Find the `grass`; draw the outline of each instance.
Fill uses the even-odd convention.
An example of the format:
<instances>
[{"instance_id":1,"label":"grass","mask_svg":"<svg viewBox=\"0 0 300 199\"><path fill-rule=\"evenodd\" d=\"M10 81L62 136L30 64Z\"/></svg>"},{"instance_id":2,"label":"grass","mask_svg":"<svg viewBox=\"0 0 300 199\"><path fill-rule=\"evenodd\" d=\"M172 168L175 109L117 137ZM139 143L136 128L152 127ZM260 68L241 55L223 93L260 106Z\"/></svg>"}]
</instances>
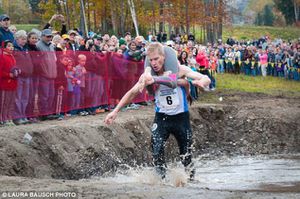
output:
<instances>
[{"instance_id":1,"label":"grass","mask_svg":"<svg viewBox=\"0 0 300 199\"><path fill-rule=\"evenodd\" d=\"M284 78L272 77L268 76L264 78L261 76L255 76L257 77L243 75L223 74L218 74L216 77L218 90L223 91L228 91L228 90L240 92L263 93L271 95L279 95L277 94L291 96L300 97L300 81L285 80Z\"/></svg>"},{"instance_id":2,"label":"grass","mask_svg":"<svg viewBox=\"0 0 300 199\"><path fill-rule=\"evenodd\" d=\"M223 33L223 39L224 41L229 37L231 36L239 40L243 39L246 40L256 38L258 38L262 36L267 35L273 39L277 38L281 38L286 40L299 38L300 34L300 28L292 27L278 27L258 26L235 26L231 27L225 27Z\"/></svg>"},{"instance_id":3,"label":"grass","mask_svg":"<svg viewBox=\"0 0 300 199\"><path fill-rule=\"evenodd\" d=\"M40 29L40 25L38 24L12 24L16 26L17 30L24 30L28 32L30 32L33 28L38 29Z\"/></svg>"},{"instance_id":4,"label":"grass","mask_svg":"<svg viewBox=\"0 0 300 199\"><path fill-rule=\"evenodd\" d=\"M216 77L217 89L213 92L206 92L202 93L200 98L201 102L214 103L220 103L219 98L223 94L221 93L228 94L234 94L243 92L255 94L255 93L260 94L266 94L270 96L279 96L296 98L300 98L300 82L298 81L286 80L282 78L274 77L270 77L268 76L264 78L260 76L255 77L242 75L224 74L218 74Z\"/></svg>"}]
</instances>

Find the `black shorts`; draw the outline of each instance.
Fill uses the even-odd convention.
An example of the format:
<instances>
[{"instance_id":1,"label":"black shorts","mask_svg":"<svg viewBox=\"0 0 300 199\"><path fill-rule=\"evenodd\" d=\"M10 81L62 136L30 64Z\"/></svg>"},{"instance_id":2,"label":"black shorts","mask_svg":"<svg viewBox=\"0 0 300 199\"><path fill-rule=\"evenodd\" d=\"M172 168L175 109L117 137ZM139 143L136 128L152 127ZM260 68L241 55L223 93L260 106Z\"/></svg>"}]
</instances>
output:
<instances>
[{"instance_id":1,"label":"black shorts","mask_svg":"<svg viewBox=\"0 0 300 199\"><path fill-rule=\"evenodd\" d=\"M155 166L161 166L165 165L164 152L165 144L171 133L173 134L177 141L182 162L184 166L188 166L191 162L191 157L192 157L191 153L192 141L192 133L191 129L189 116L189 112L185 112L175 115L168 115L161 113L156 113L153 125L151 130L152 132L152 146L154 162Z\"/></svg>"}]
</instances>

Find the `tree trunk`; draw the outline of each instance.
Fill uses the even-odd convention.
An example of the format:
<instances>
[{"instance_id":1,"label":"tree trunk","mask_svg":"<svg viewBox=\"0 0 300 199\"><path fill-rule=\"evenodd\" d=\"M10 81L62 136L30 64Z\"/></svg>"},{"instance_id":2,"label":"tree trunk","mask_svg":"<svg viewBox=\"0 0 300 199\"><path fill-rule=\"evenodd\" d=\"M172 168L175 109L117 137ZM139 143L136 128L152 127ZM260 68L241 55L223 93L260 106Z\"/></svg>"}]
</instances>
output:
<instances>
[{"instance_id":1,"label":"tree trunk","mask_svg":"<svg viewBox=\"0 0 300 199\"><path fill-rule=\"evenodd\" d=\"M189 7L189 0L185 0L185 8L186 22L186 33L189 34L190 30L190 22Z\"/></svg>"},{"instance_id":2,"label":"tree trunk","mask_svg":"<svg viewBox=\"0 0 300 199\"><path fill-rule=\"evenodd\" d=\"M89 32L91 29L91 23L90 8L90 4L89 0L87 0L87 10L88 18L87 22L88 30Z\"/></svg>"},{"instance_id":3,"label":"tree trunk","mask_svg":"<svg viewBox=\"0 0 300 199\"><path fill-rule=\"evenodd\" d=\"M107 28L108 28L106 17L107 19L107 4L106 0L104 2L104 4L105 6L103 10L103 15L102 13L103 18L101 18L102 30L103 32L107 32Z\"/></svg>"},{"instance_id":4,"label":"tree trunk","mask_svg":"<svg viewBox=\"0 0 300 199\"><path fill-rule=\"evenodd\" d=\"M135 6L133 0L128 0L128 4L130 9L132 18L134 25L136 33L136 36L139 36L138 24L135 10Z\"/></svg>"},{"instance_id":5,"label":"tree trunk","mask_svg":"<svg viewBox=\"0 0 300 199\"><path fill-rule=\"evenodd\" d=\"M223 28L222 27L223 19L224 9L223 11L224 7L224 3L223 0L220 0L218 6L218 28L217 35L217 39L222 39L222 32Z\"/></svg>"},{"instance_id":6,"label":"tree trunk","mask_svg":"<svg viewBox=\"0 0 300 199\"><path fill-rule=\"evenodd\" d=\"M66 0L65 5L64 3L65 7L66 16L65 16L67 20L68 29L70 29L71 25L70 27L71 23L70 25L70 16L69 9L68 0Z\"/></svg>"},{"instance_id":7,"label":"tree trunk","mask_svg":"<svg viewBox=\"0 0 300 199\"><path fill-rule=\"evenodd\" d=\"M93 6L93 11L94 25L94 31L97 32L98 32L99 27L97 27L98 22L97 21L97 16L96 5L94 1Z\"/></svg>"},{"instance_id":8,"label":"tree trunk","mask_svg":"<svg viewBox=\"0 0 300 199\"><path fill-rule=\"evenodd\" d=\"M83 33L83 36L84 34L87 38L88 31L86 22L85 11L85 7L84 0L80 0L80 9L81 7L80 12L80 29Z\"/></svg>"},{"instance_id":9,"label":"tree trunk","mask_svg":"<svg viewBox=\"0 0 300 199\"><path fill-rule=\"evenodd\" d=\"M116 33L117 31L117 27L116 18L117 18L116 16L117 12L116 14L116 9L115 9L117 5L117 2L115 1L111 1L110 12L111 10L111 19L113 32Z\"/></svg>"},{"instance_id":10,"label":"tree trunk","mask_svg":"<svg viewBox=\"0 0 300 199\"><path fill-rule=\"evenodd\" d=\"M169 37L171 36L171 32L173 28L173 27L169 22L168 27L169 25L169 29L168 33Z\"/></svg>"},{"instance_id":11,"label":"tree trunk","mask_svg":"<svg viewBox=\"0 0 300 199\"><path fill-rule=\"evenodd\" d=\"M73 18L72 16L73 21L72 19L73 23L73 25L72 29L76 27L77 26L76 21L77 23L76 19L75 15L76 17L76 4L75 0L73 0L73 9L72 14Z\"/></svg>"},{"instance_id":12,"label":"tree trunk","mask_svg":"<svg viewBox=\"0 0 300 199\"><path fill-rule=\"evenodd\" d=\"M154 1L152 1L152 15L153 19L152 20L153 24L152 25L152 30L154 31L152 31L155 36L157 31L156 30L156 25L155 14Z\"/></svg>"},{"instance_id":13,"label":"tree trunk","mask_svg":"<svg viewBox=\"0 0 300 199\"><path fill-rule=\"evenodd\" d=\"M209 7L210 2L209 0L205 0L205 7L204 5L205 13L205 17L210 20L205 22L206 38L204 41L206 43L211 41L211 25L210 27L211 22L210 19L211 21L211 16L210 5Z\"/></svg>"},{"instance_id":14,"label":"tree trunk","mask_svg":"<svg viewBox=\"0 0 300 199\"><path fill-rule=\"evenodd\" d=\"M125 33L125 17L126 19L125 15L125 11L124 13L125 9L125 5L124 1L121 1L121 8L120 23L120 32L118 32L122 35L126 34Z\"/></svg>"},{"instance_id":15,"label":"tree trunk","mask_svg":"<svg viewBox=\"0 0 300 199\"><path fill-rule=\"evenodd\" d=\"M160 17L159 28L159 32L162 32L164 28L164 22L162 20L164 14L163 9L164 11L164 4L163 0L160 0Z\"/></svg>"},{"instance_id":16,"label":"tree trunk","mask_svg":"<svg viewBox=\"0 0 300 199\"><path fill-rule=\"evenodd\" d=\"M299 19L299 9L300 5L298 5L297 0L293 0L294 6L295 21L297 23Z\"/></svg>"}]
</instances>

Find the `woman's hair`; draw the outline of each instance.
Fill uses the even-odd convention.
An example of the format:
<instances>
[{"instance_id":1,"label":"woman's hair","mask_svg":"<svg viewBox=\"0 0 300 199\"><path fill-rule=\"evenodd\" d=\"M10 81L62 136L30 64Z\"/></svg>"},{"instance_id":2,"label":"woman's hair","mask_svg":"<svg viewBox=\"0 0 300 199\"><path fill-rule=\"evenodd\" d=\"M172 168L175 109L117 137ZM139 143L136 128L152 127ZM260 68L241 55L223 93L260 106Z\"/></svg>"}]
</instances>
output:
<instances>
[{"instance_id":1,"label":"woman's hair","mask_svg":"<svg viewBox=\"0 0 300 199\"><path fill-rule=\"evenodd\" d=\"M14 35L15 39L23 38L27 38L27 36L26 31L22 30L17 31Z\"/></svg>"},{"instance_id":2,"label":"woman's hair","mask_svg":"<svg viewBox=\"0 0 300 199\"><path fill-rule=\"evenodd\" d=\"M52 41L54 44L58 44L62 39L63 38L59 35L55 35L52 40Z\"/></svg>"},{"instance_id":3,"label":"woman's hair","mask_svg":"<svg viewBox=\"0 0 300 199\"><path fill-rule=\"evenodd\" d=\"M11 25L9 28L9 29L12 33L14 29L16 32L17 29L15 25Z\"/></svg>"},{"instance_id":4,"label":"woman's hair","mask_svg":"<svg viewBox=\"0 0 300 199\"><path fill-rule=\"evenodd\" d=\"M195 48L196 53L195 51L195 53L193 52L193 54L195 56L197 56L198 52L198 49L195 47L193 47L192 50L193 51L194 51Z\"/></svg>"},{"instance_id":5,"label":"woman's hair","mask_svg":"<svg viewBox=\"0 0 300 199\"><path fill-rule=\"evenodd\" d=\"M32 37L34 35L36 35L38 38L38 34L36 32L32 32L32 31L28 33L27 38L28 39Z\"/></svg>"},{"instance_id":6,"label":"woman's hair","mask_svg":"<svg viewBox=\"0 0 300 199\"><path fill-rule=\"evenodd\" d=\"M180 54L178 58L179 62L181 63L179 64L187 65L188 61L187 63L188 55L187 51L183 50ZM183 59L183 55L185 52L186 56L184 60Z\"/></svg>"},{"instance_id":7,"label":"woman's hair","mask_svg":"<svg viewBox=\"0 0 300 199\"><path fill-rule=\"evenodd\" d=\"M188 57L188 55L187 51L183 50L180 54L178 58L178 59L182 59L183 57L184 52L186 55L185 59L189 58Z\"/></svg>"}]
</instances>

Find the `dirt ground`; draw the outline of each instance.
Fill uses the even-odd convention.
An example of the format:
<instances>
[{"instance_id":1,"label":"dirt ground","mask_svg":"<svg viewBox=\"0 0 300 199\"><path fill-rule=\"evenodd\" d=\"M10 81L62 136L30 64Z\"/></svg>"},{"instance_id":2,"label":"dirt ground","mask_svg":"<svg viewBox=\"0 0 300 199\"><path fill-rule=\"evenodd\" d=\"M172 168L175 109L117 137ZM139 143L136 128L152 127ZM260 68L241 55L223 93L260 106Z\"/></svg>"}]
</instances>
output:
<instances>
[{"instance_id":1,"label":"dirt ground","mask_svg":"<svg viewBox=\"0 0 300 199\"><path fill-rule=\"evenodd\" d=\"M151 165L150 129L154 115L154 106L144 106L137 110L121 111L114 125L108 126L103 123L106 113L93 116L67 118L61 121L48 121L35 124L12 127L6 127L0 128L0 192L7 191L49 190L54 191L62 190L67 191L76 190L80 198L203 198L244 198L274 198L292 198L299 195L292 193L276 193L231 191L184 188L179 192L172 188L165 189L161 186L155 185L145 187L141 184L131 185L110 183L85 179L96 176L109 176L125 164L130 166L143 165ZM212 104L202 103L201 99L192 105L190 110L191 120L194 136L194 155L208 154L215 157L220 156L252 155L265 154L295 154L300 152L300 98L291 98L280 96L270 96L261 94L238 93L232 94L216 93L217 103ZM178 157L175 140L171 136L166 151L167 160L172 161ZM32 136L31 141L23 137L26 133ZM300 192L299 185L295 192ZM222 96L222 101L217 100Z\"/></svg>"}]
</instances>

